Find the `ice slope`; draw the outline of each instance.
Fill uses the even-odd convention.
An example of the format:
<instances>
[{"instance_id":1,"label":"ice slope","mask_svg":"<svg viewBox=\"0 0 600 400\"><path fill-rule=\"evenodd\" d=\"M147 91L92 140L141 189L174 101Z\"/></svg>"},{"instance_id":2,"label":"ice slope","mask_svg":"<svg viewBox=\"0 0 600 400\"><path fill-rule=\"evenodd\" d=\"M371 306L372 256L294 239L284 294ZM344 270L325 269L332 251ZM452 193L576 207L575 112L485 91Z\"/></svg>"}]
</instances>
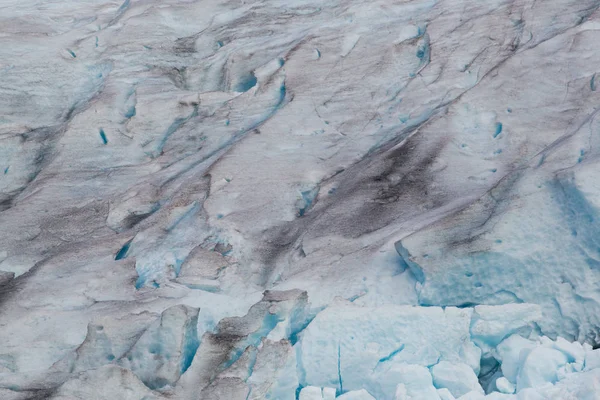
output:
<instances>
[{"instance_id":1,"label":"ice slope","mask_svg":"<svg viewBox=\"0 0 600 400\"><path fill-rule=\"evenodd\" d=\"M185 0L63 1L1 0L0 5L0 399L8 399L364 399L596 399L600 390L600 319L598 136L600 4L597 0L330 0Z\"/></svg>"}]
</instances>

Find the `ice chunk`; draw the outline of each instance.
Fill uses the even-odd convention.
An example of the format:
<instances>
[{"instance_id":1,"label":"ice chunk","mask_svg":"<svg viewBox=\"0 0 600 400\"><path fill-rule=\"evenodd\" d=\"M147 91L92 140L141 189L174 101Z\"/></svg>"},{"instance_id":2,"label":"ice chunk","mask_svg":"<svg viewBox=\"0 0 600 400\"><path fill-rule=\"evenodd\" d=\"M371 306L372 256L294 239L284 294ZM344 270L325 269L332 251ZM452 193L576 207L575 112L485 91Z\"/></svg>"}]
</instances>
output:
<instances>
[{"instance_id":1,"label":"ice chunk","mask_svg":"<svg viewBox=\"0 0 600 400\"><path fill-rule=\"evenodd\" d=\"M168 308L162 313L160 319L154 322L142 335L133 347L121 361L122 365L130 369L149 387L153 389L160 388L168 384L174 384L190 365L198 347L199 343L197 335L197 325L199 309L181 305Z\"/></svg>"},{"instance_id":2,"label":"ice chunk","mask_svg":"<svg viewBox=\"0 0 600 400\"><path fill-rule=\"evenodd\" d=\"M496 380L496 387L500 393L511 394L515 393L517 387L506 378L505 377L501 377Z\"/></svg>"},{"instance_id":3,"label":"ice chunk","mask_svg":"<svg viewBox=\"0 0 600 400\"><path fill-rule=\"evenodd\" d=\"M528 340L518 335L513 335L506 339L496 348L501 363L501 368L504 375L511 383L516 384L520 366L529 351L537 345L532 341Z\"/></svg>"},{"instance_id":4,"label":"ice chunk","mask_svg":"<svg viewBox=\"0 0 600 400\"><path fill-rule=\"evenodd\" d=\"M322 390L320 387L308 386L309 387L305 387L300 391L299 400L322 400L323 398L322 394Z\"/></svg>"},{"instance_id":5,"label":"ice chunk","mask_svg":"<svg viewBox=\"0 0 600 400\"><path fill-rule=\"evenodd\" d=\"M451 392L454 397L459 397L469 392L474 391L484 393L472 368L465 364L461 363L453 363L445 361L442 361L431 368L431 374L433 378L433 383L436 388L446 388Z\"/></svg>"},{"instance_id":6,"label":"ice chunk","mask_svg":"<svg viewBox=\"0 0 600 400\"><path fill-rule=\"evenodd\" d=\"M322 389L323 399L324 400L334 400L336 396L336 390L333 388L329 388L327 387Z\"/></svg>"},{"instance_id":7,"label":"ice chunk","mask_svg":"<svg viewBox=\"0 0 600 400\"><path fill-rule=\"evenodd\" d=\"M209 280L214 280L218 278L222 270L226 268L229 264L226 258L221 253L198 246L191 251L182 264L179 276L181 278L192 277L203 278Z\"/></svg>"},{"instance_id":8,"label":"ice chunk","mask_svg":"<svg viewBox=\"0 0 600 400\"><path fill-rule=\"evenodd\" d=\"M589 350L585 352L585 370L590 370L598 368L600 368L600 349L595 349L597 350Z\"/></svg>"},{"instance_id":9,"label":"ice chunk","mask_svg":"<svg viewBox=\"0 0 600 400\"><path fill-rule=\"evenodd\" d=\"M189 372L182 379L183 390L191 396L200 389L210 384L212 391L219 391L217 383L210 383L217 377L222 378L231 376L231 368L236 370L236 377L241 377L237 363L242 358L249 357L249 347L253 349L260 348L256 356L255 363L244 363L250 370L244 375L256 396L269 395L284 399L289 397L294 398L296 389L299 385L296 373L296 352L292 348L289 339L273 340L269 339L265 340L280 322L285 322L285 328L280 331L291 337L306 323L308 298L306 292L298 290L288 291L264 291L262 299L251 307L244 317L227 317L219 321L215 332L205 332Z\"/></svg>"},{"instance_id":10,"label":"ice chunk","mask_svg":"<svg viewBox=\"0 0 600 400\"><path fill-rule=\"evenodd\" d=\"M128 352L151 323L157 319L158 315L150 313L139 313L141 314L128 315L123 318L101 318L89 324L88 323L87 334L85 340L75 351L74 365L72 366L72 370L77 372L95 368L118 360Z\"/></svg>"},{"instance_id":11,"label":"ice chunk","mask_svg":"<svg viewBox=\"0 0 600 400\"><path fill-rule=\"evenodd\" d=\"M565 339L559 336L551 345L553 348L560 351L567 356L567 359L571 366L574 371L581 371L583 368L585 360L585 351L582 345L578 342L570 342Z\"/></svg>"},{"instance_id":12,"label":"ice chunk","mask_svg":"<svg viewBox=\"0 0 600 400\"><path fill-rule=\"evenodd\" d=\"M525 330L531 331L533 324L542 318L542 308L536 304L508 304L497 306L490 306L480 305L475 307L471 329L472 340L480 347L486 351L497 346L501 341L512 334Z\"/></svg>"},{"instance_id":13,"label":"ice chunk","mask_svg":"<svg viewBox=\"0 0 600 400\"><path fill-rule=\"evenodd\" d=\"M518 374L517 379L517 391L527 388L533 387L533 388L541 386L547 383L554 383L558 380L557 371L568 362L567 356L558 350L544 347L536 347L526 355Z\"/></svg>"},{"instance_id":14,"label":"ice chunk","mask_svg":"<svg viewBox=\"0 0 600 400\"><path fill-rule=\"evenodd\" d=\"M307 386L309 387L305 387L300 391L299 400L334 400L336 397L336 390L332 388L322 388L311 386ZM271 398L279 399L279 397L273 397Z\"/></svg>"},{"instance_id":15,"label":"ice chunk","mask_svg":"<svg viewBox=\"0 0 600 400\"><path fill-rule=\"evenodd\" d=\"M600 393L600 370L596 369L591 371L571 374L566 377L554 385L548 384L536 390L544 397L538 397L541 399L555 399L559 400L567 399L572 400L594 400L598 399L598 393ZM518 393L520 399L521 393L531 389L526 389Z\"/></svg>"},{"instance_id":16,"label":"ice chunk","mask_svg":"<svg viewBox=\"0 0 600 400\"><path fill-rule=\"evenodd\" d=\"M440 398L440 400L455 400L455 398L449 390L445 388L441 388L443 389L438 389L437 392Z\"/></svg>"},{"instance_id":17,"label":"ice chunk","mask_svg":"<svg viewBox=\"0 0 600 400\"><path fill-rule=\"evenodd\" d=\"M286 400L295 400L295 391L299 384L296 372L296 355L288 340L284 339L275 342L268 339L263 339L257 353L255 361L251 368L249 377L247 381L251 388L251 393L248 400L259 400L267 398Z\"/></svg>"},{"instance_id":18,"label":"ice chunk","mask_svg":"<svg viewBox=\"0 0 600 400\"><path fill-rule=\"evenodd\" d=\"M419 365L402 364L395 366L394 371L397 381L404 385L406 395L406 399L438 400L441 398L433 385L431 374L430 374L428 369Z\"/></svg>"}]
</instances>

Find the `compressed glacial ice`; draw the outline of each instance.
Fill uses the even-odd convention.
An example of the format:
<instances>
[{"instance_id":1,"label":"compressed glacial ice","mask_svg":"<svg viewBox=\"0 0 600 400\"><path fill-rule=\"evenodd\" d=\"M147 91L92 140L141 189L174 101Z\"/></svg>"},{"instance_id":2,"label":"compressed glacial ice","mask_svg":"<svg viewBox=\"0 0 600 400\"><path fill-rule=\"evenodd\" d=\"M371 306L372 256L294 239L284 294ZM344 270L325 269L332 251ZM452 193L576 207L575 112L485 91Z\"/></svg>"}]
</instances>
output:
<instances>
[{"instance_id":1,"label":"compressed glacial ice","mask_svg":"<svg viewBox=\"0 0 600 400\"><path fill-rule=\"evenodd\" d=\"M60 1L2 0L0 8L0 399L257 400L596 400L600 395L600 89L600 6L597 0L330 0L242 0L132 0Z\"/></svg>"},{"instance_id":2,"label":"compressed glacial ice","mask_svg":"<svg viewBox=\"0 0 600 400\"><path fill-rule=\"evenodd\" d=\"M440 361L430 369L434 385L437 388L446 388L455 397L459 397L469 392L474 391L484 392L479 383L477 377L472 368L465 364L459 363L453 363L446 361Z\"/></svg>"},{"instance_id":3,"label":"compressed glacial ice","mask_svg":"<svg viewBox=\"0 0 600 400\"><path fill-rule=\"evenodd\" d=\"M400 373L397 369L405 365L429 367L441 361L464 362L471 371L478 370L481 351L470 341L464 339L469 336L472 310L451 308L445 310L435 307L425 309L408 306L359 307L351 304L329 307L317 315L303 332L298 348L302 364L305 385L335 387L341 392L364 388L379 399L392 397L396 388L395 377ZM429 372L425 369L430 380Z\"/></svg>"}]
</instances>

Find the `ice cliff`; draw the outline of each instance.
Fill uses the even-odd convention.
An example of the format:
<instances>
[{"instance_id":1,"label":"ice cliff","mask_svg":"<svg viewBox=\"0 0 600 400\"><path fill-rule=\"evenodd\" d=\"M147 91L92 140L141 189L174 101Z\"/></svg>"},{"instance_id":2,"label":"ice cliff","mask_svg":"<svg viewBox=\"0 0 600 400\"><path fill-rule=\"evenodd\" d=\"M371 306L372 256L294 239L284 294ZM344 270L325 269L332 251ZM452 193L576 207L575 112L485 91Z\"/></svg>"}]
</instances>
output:
<instances>
[{"instance_id":1,"label":"ice cliff","mask_svg":"<svg viewBox=\"0 0 600 400\"><path fill-rule=\"evenodd\" d=\"M0 0L0 399L329 400L480 400L600 399L600 284L600 10L599 0L328 0L186 0L64 1Z\"/></svg>"}]
</instances>

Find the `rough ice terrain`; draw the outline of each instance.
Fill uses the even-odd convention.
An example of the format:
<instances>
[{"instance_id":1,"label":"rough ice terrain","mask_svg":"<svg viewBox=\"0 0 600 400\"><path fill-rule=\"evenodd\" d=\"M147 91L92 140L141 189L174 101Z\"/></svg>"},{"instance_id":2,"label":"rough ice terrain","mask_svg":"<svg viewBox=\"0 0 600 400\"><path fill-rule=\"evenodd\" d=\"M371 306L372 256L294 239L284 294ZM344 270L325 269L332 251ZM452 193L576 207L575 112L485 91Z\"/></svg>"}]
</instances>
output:
<instances>
[{"instance_id":1,"label":"rough ice terrain","mask_svg":"<svg viewBox=\"0 0 600 400\"><path fill-rule=\"evenodd\" d=\"M600 278L600 0L59 0L0 0L0 400L121 400L596 400L600 397Z\"/></svg>"}]
</instances>

